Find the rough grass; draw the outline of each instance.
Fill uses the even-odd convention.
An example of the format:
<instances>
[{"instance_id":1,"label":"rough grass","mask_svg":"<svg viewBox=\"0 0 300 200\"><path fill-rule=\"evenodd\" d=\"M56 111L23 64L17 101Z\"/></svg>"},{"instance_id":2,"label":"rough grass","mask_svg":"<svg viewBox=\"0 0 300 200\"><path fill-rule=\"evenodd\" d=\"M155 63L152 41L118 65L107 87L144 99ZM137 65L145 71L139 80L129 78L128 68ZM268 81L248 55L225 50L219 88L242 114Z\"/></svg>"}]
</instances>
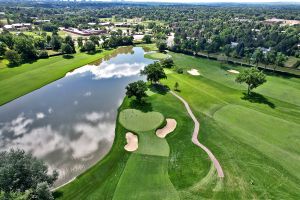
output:
<instances>
[{"instance_id":1,"label":"rough grass","mask_svg":"<svg viewBox=\"0 0 300 200\"><path fill-rule=\"evenodd\" d=\"M105 56L112 53L111 49L110 51L105 51L91 55L84 53L80 53L74 54L74 58L70 59L66 59L61 56L52 57L47 59L41 59L32 63L24 64L20 66L12 68L8 68L0 69L0 86L1 90L0 101L0 105L4 104L12 100L32 91L37 89L58 79L64 77L66 73L74 69L82 66L104 57Z\"/></svg>"},{"instance_id":2,"label":"rough grass","mask_svg":"<svg viewBox=\"0 0 300 200\"><path fill-rule=\"evenodd\" d=\"M120 112L119 120L122 126L129 130L137 133L138 132L142 132L154 130L161 126L161 124L164 122L164 118L162 114L157 112L150 112L144 113L138 110L134 109L127 109Z\"/></svg>"}]
</instances>

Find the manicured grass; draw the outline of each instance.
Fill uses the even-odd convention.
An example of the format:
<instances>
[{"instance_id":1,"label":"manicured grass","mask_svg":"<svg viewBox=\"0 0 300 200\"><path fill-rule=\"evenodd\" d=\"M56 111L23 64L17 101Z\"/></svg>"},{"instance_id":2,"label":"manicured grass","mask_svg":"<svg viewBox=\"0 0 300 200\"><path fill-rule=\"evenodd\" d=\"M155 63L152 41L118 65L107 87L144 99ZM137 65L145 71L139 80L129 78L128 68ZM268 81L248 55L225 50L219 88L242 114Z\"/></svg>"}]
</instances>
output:
<instances>
[{"instance_id":1,"label":"manicured grass","mask_svg":"<svg viewBox=\"0 0 300 200\"><path fill-rule=\"evenodd\" d=\"M108 51L105 51L91 55L84 53L80 53L74 54L74 58L70 59L66 59L61 56L53 57L46 59L41 59L35 62L21 65L17 67L0 69L0 86L1 90L0 101L0 105L4 104L27 93L28 93L54 81L65 76L65 74L71 70L92 62L112 53L113 49Z\"/></svg>"},{"instance_id":2,"label":"manicured grass","mask_svg":"<svg viewBox=\"0 0 300 200\"><path fill-rule=\"evenodd\" d=\"M168 54L160 53L147 53L149 54L145 54L145 58L147 58L157 60L162 60L167 58L170 56Z\"/></svg>"},{"instance_id":3,"label":"manicured grass","mask_svg":"<svg viewBox=\"0 0 300 200\"><path fill-rule=\"evenodd\" d=\"M153 44L142 44L136 45L142 47L143 47L145 51L157 51L158 49L156 45L157 44L151 43Z\"/></svg>"},{"instance_id":4,"label":"manicured grass","mask_svg":"<svg viewBox=\"0 0 300 200\"><path fill-rule=\"evenodd\" d=\"M152 95L148 97L145 106L137 106L131 99L125 98L120 110L131 109L138 109L144 112L151 111L162 113L166 118L175 118L178 124L175 131L166 137L166 141L169 147L169 156L157 156L157 153L165 152L164 143L160 144L154 140L149 132L138 132L141 149L134 153L126 153L123 148L125 143L124 138L127 130L117 123L115 142L111 152L93 168L82 175L75 181L59 190L62 194L61 199L149 199L150 195L155 199L176 199L178 194L181 199L298 199L300 196L299 181L300 160L299 155L300 137L299 133L300 108L297 100L300 96L299 79L290 77L268 76L268 82L254 91L258 93L250 99L244 96L246 87L233 82L236 75L227 73L227 69L243 70L243 67L235 67L204 59L196 58L180 54L170 53L174 60L176 67L182 67L185 71L192 68L198 69L201 75L196 77L186 74L168 73L168 79L161 81L172 89L176 81L179 83L180 95L188 101L194 113L201 123L199 140L212 151L219 161L225 173L225 179L219 179L206 154L191 142L191 137L194 125L181 102L170 94L152 90ZM168 175L171 182L166 179ZM149 194L149 190L153 191Z\"/></svg>"},{"instance_id":5,"label":"manicured grass","mask_svg":"<svg viewBox=\"0 0 300 200\"><path fill-rule=\"evenodd\" d=\"M150 112L144 113L138 110L134 109L128 109L121 111L119 118L120 124L128 130L136 132L142 132L147 131L154 130L159 127L163 123L164 119L163 115L161 113L155 112Z\"/></svg>"},{"instance_id":6,"label":"manicured grass","mask_svg":"<svg viewBox=\"0 0 300 200\"><path fill-rule=\"evenodd\" d=\"M120 179L114 195L113 199L120 200L126 200L130 199L143 200L163 199L170 200L178 200L179 198L177 191L174 188L168 176L168 157L154 156L139 154L132 154L127 163L124 171Z\"/></svg>"}]
</instances>

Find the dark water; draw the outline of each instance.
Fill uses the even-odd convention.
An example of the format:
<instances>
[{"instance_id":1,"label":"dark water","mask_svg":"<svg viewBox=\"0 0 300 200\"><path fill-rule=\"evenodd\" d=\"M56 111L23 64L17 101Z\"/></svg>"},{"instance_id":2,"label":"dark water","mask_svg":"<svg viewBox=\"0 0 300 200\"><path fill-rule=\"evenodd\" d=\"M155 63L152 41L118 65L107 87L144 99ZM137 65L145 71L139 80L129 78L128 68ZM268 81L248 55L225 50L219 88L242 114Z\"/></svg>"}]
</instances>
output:
<instances>
[{"instance_id":1,"label":"dark water","mask_svg":"<svg viewBox=\"0 0 300 200\"><path fill-rule=\"evenodd\" d=\"M57 185L63 184L78 175L99 160L108 152L113 142L117 109L120 105L125 94L125 86L129 83L141 79L138 72L146 65L152 63L152 61L144 58L144 53L143 49L138 47L132 48L127 47L119 49L118 53L105 60L100 61L94 65L88 65L77 69L69 73L65 77L46 86L0 107L0 151L7 150L11 148L19 148L31 153L35 156L44 160L50 167L50 169L58 169L60 176L56 184Z\"/></svg>"}]
</instances>

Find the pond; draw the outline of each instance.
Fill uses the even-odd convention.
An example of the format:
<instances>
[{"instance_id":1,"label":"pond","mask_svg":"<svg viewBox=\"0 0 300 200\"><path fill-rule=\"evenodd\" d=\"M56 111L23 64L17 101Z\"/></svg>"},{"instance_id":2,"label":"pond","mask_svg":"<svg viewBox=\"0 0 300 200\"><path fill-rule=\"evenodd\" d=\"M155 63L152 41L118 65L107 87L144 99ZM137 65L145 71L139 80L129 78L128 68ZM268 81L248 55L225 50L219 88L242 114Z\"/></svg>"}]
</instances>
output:
<instances>
[{"instance_id":1,"label":"pond","mask_svg":"<svg viewBox=\"0 0 300 200\"><path fill-rule=\"evenodd\" d=\"M113 144L117 110L121 103L125 95L125 88L128 83L145 78L138 75L140 70L154 61L144 58L144 50L139 47L123 47L118 49L114 55L92 64L84 66L66 74L65 77L0 107L0 152L12 148L19 148L31 153L35 156L45 161L49 165L50 170L57 169L60 175L58 181L54 184L57 186L67 182L75 177L97 162L107 154Z\"/></svg>"}]
</instances>

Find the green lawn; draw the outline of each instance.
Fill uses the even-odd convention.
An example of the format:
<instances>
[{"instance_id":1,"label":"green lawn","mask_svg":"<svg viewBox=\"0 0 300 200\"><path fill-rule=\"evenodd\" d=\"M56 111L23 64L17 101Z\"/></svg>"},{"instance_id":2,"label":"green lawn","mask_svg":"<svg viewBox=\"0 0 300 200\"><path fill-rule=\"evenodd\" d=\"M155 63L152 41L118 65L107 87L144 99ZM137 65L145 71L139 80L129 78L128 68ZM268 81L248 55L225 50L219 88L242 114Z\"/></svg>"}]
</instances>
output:
<instances>
[{"instance_id":1,"label":"green lawn","mask_svg":"<svg viewBox=\"0 0 300 200\"><path fill-rule=\"evenodd\" d=\"M162 60L167 58L170 56L168 54L160 53L149 53L145 54L145 57L151 59L158 60Z\"/></svg>"},{"instance_id":2,"label":"green lawn","mask_svg":"<svg viewBox=\"0 0 300 200\"><path fill-rule=\"evenodd\" d=\"M268 82L264 85L255 90L255 98L247 99L243 94L246 90L246 86L237 84L234 80L236 75L228 73L227 69L243 70L244 68L221 64L215 61L197 58L181 54L171 53L176 66L184 69L184 74L178 74L168 69L168 79L161 81L173 89L175 82L179 83L180 95L186 99L201 124L199 138L201 142L211 150L218 159L225 173L225 179L219 179L207 155L199 148L192 144L191 139L193 128L193 123L181 102L170 94L152 90L145 106L141 107L133 103L132 99L125 98L120 110L135 109L162 113L165 118L175 118L178 124L175 131L167 136L164 142L160 143L156 141L148 131L135 133L139 135L140 149L135 153L129 153L124 151L126 129L118 122L116 129L116 136L112 150L105 158L70 184L57 191L56 195L60 195L60 199L178 199L211 199L300 199L299 181L300 159L299 155L300 137L299 133L300 109L300 86L298 78L274 76L267 76ZM198 69L202 76L191 76L185 72L192 68Z\"/></svg>"},{"instance_id":3,"label":"green lawn","mask_svg":"<svg viewBox=\"0 0 300 200\"><path fill-rule=\"evenodd\" d=\"M84 53L76 53L72 59L66 59L61 56L52 57L47 59L41 59L36 61L32 63L24 64L20 66L12 68L6 68L0 69L0 86L1 90L0 97L0 106L12 100L30 92L39 88L56 80L65 76L65 74L71 70L92 62L112 53L112 49L108 51L105 51L91 55Z\"/></svg>"},{"instance_id":4,"label":"green lawn","mask_svg":"<svg viewBox=\"0 0 300 200\"><path fill-rule=\"evenodd\" d=\"M120 113L119 120L122 126L124 127L128 130L136 132L140 132L149 131L157 128L160 127L164 120L164 118L162 114L157 112L150 112L144 113L138 110L134 109L128 109L124 110Z\"/></svg>"}]
</instances>

